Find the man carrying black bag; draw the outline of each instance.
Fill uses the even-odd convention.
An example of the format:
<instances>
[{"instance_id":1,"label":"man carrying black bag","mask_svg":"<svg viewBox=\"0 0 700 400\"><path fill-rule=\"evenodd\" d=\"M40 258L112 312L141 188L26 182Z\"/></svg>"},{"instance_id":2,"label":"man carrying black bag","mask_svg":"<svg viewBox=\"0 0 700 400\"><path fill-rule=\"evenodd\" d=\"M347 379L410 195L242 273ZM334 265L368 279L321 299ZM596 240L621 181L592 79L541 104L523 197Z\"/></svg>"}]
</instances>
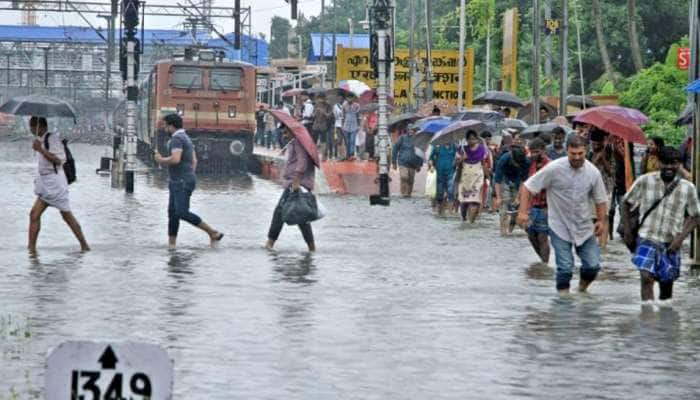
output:
<instances>
[{"instance_id":1,"label":"man carrying black bag","mask_svg":"<svg viewBox=\"0 0 700 400\"><path fill-rule=\"evenodd\" d=\"M640 272L642 301L652 301L654 297L654 281L659 282L659 300L668 300L672 298L673 281L679 277L681 260L680 251L684 239L696 228L700 214L700 201L695 187L692 183L681 178L679 173L680 163L680 153L672 147L664 147L659 150L660 170L642 176L636 180L624 199L622 216L623 220L623 237L628 247L632 247L633 241L637 242L631 260ZM637 225L633 219L638 217L632 215L635 210L639 210L639 215L643 215L641 222Z\"/></svg>"},{"instance_id":2,"label":"man carrying black bag","mask_svg":"<svg viewBox=\"0 0 700 400\"><path fill-rule=\"evenodd\" d=\"M285 222L298 225L310 252L315 252L316 248L310 222L318 218L318 212L312 192L314 185L315 165L314 161L302 142L303 139L295 135L292 129L297 129L299 134L305 133L309 140L312 140L304 128L294 121L288 121L284 116L275 114L273 110L273 115L282 122L284 139L290 143L286 146L287 161L282 176L284 191L275 209L265 248L269 250L273 249ZM296 214L293 210L303 209L307 212L303 215ZM308 193L301 192L302 188L308 189Z\"/></svg>"}]
</instances>

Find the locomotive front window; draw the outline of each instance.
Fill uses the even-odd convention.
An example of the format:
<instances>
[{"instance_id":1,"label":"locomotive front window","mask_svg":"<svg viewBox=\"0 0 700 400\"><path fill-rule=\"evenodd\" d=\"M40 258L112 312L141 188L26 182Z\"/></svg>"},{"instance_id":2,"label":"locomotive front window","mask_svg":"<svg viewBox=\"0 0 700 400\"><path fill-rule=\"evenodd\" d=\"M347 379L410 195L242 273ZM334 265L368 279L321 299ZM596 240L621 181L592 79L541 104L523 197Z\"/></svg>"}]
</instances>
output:
<instances>
[{"instance_id":1,"label":"locomotive front window","mask_svg":"<svg viewBox=\"0 0 700 400\"><path fill-rule=\"evenodd\" d=\"M203 89L203 73L201 69L193 67L173 66L171 72L171 85L176 88L183 89Z\"/></svg>"},{"instance_id":2,"label":"locomotive front window","mask_svg":"<svg viewBox=\"0 0 700 400\"><path fill-rule=\"evenodd\" d=\"M215 68L211 70L210 77L209 89L214 90L226 91L231 90L240 90L241 86L242 70L235 68Z\"/></svg>"}]
</instances>

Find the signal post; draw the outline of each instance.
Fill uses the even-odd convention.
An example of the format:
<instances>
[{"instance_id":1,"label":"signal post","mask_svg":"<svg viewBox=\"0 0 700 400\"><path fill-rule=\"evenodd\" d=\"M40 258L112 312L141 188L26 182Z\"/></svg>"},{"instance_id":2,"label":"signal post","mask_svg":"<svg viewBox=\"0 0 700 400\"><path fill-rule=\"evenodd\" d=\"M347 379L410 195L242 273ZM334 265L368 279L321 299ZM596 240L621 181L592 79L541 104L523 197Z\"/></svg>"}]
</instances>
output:
<instances>
[{"instance_id":1,"label":"signal post","mask_svg":"<svg viewBox=\"0 0 700 400\"><path fill-rule=\"evenodd\" d=\"M139 70L139 42L136 36L137 32L136 29L139 22L139 4L138 0L123 0L123 11L122 9L124 31L125 35L121 42L120 61L120 67L126 91L127 98L126 109L126 119L125 140L121 141L124 143L126 160L125 167L125 188L127 193L133 193L134 189L134 173L136 165L137 142L136 129L136 105L138 92L137 83L136 84Z\"/></svg>"},{"instance_id":2,"label":"signal post","mask_svg":"<svg viewBox=\"0 0 700 400\"><path fill-rule=\"evenodd\" d=\"M394 5L394 0L374 0L370 12L371 33L370 40L370 56L372 65L377 77L378 113L379 167L378 181L379 185L379 194L370 196L370 204L388 206L390 202L389 191L389 165L388 154L389 138L387 122L388 111L387 106L387 84L394 58L392 31L392 25Z\"/></svg>"}]
</instances>

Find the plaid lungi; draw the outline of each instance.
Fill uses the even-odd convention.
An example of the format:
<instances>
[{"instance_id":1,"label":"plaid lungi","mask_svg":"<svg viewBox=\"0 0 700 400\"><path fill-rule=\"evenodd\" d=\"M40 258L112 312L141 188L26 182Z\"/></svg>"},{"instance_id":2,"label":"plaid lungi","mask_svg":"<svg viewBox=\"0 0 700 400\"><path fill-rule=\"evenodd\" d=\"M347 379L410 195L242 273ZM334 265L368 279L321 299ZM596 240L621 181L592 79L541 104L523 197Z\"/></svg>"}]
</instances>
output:
<instances>
[{"instance_id":1,"label":"plaid lungi","mask_svg":"<svg viewBox=\"0 0 700 400\"><path fill-rule=\"evenodd\" d=\"M658 281L665 283L669 283L674 281L679 277L681 262L680 252L668 252L669 245L642 239L640 239L635 252L632 257L632 263L641 271L648 271Z\"/></svg>"}]
</instances>

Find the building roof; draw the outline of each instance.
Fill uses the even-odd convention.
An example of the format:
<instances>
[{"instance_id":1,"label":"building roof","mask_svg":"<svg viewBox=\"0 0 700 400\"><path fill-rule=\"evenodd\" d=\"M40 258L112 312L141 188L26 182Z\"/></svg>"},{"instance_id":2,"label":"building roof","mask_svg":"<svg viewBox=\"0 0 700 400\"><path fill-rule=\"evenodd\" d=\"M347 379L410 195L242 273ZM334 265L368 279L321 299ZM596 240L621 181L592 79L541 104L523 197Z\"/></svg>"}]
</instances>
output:
<instances>
[{"instance_id":1,"label":"building roof","mask_svg":"<svg viewBox=\"0 0 700 400\"><path fill-rule=\"evenodd\" d=\"M337 33L335 36L335 43L344 47L351 48L369 48L369 34L352 34L352 44L351 46L350 35L345 33ZM311 46L309 50L308 59L310 61L319 61L321 49L321 33L311 33ZM333 59L335 56L335 50L333 43L334 33L323 33L323 40L324 48L323 50L325 59Z\"/></svg>"},{"instance_id":2,"label":"building roof","mask_svg":"<svg viewBox=\"0 0 700 400\"><path fill-rule=\"evenodd\" d=\"M98 44L104 42L100 35L91 28L74 26L34 26L12 25L0 25L0 42L66 43L81 44ZM179 30L153 29L147 29L143 31L145 46L160 44L175 46L187 46L193 43L191 32ZM241 60L257 65L268 65L268 45L265 41L242 34L242 43ZM211 38L206 31L199 31L196 36L197 41L205 43L209 46L223 48L229 58L233 58L234 52L226 42L219 38ZM227 39L233 43L234 33L226 34ZM107 38L107 30L103 29L99 32ZM115 34L118 39L120 32L117 28ZM137 37L141 38L140 30Z\"/></svg>"}]
</instances>

